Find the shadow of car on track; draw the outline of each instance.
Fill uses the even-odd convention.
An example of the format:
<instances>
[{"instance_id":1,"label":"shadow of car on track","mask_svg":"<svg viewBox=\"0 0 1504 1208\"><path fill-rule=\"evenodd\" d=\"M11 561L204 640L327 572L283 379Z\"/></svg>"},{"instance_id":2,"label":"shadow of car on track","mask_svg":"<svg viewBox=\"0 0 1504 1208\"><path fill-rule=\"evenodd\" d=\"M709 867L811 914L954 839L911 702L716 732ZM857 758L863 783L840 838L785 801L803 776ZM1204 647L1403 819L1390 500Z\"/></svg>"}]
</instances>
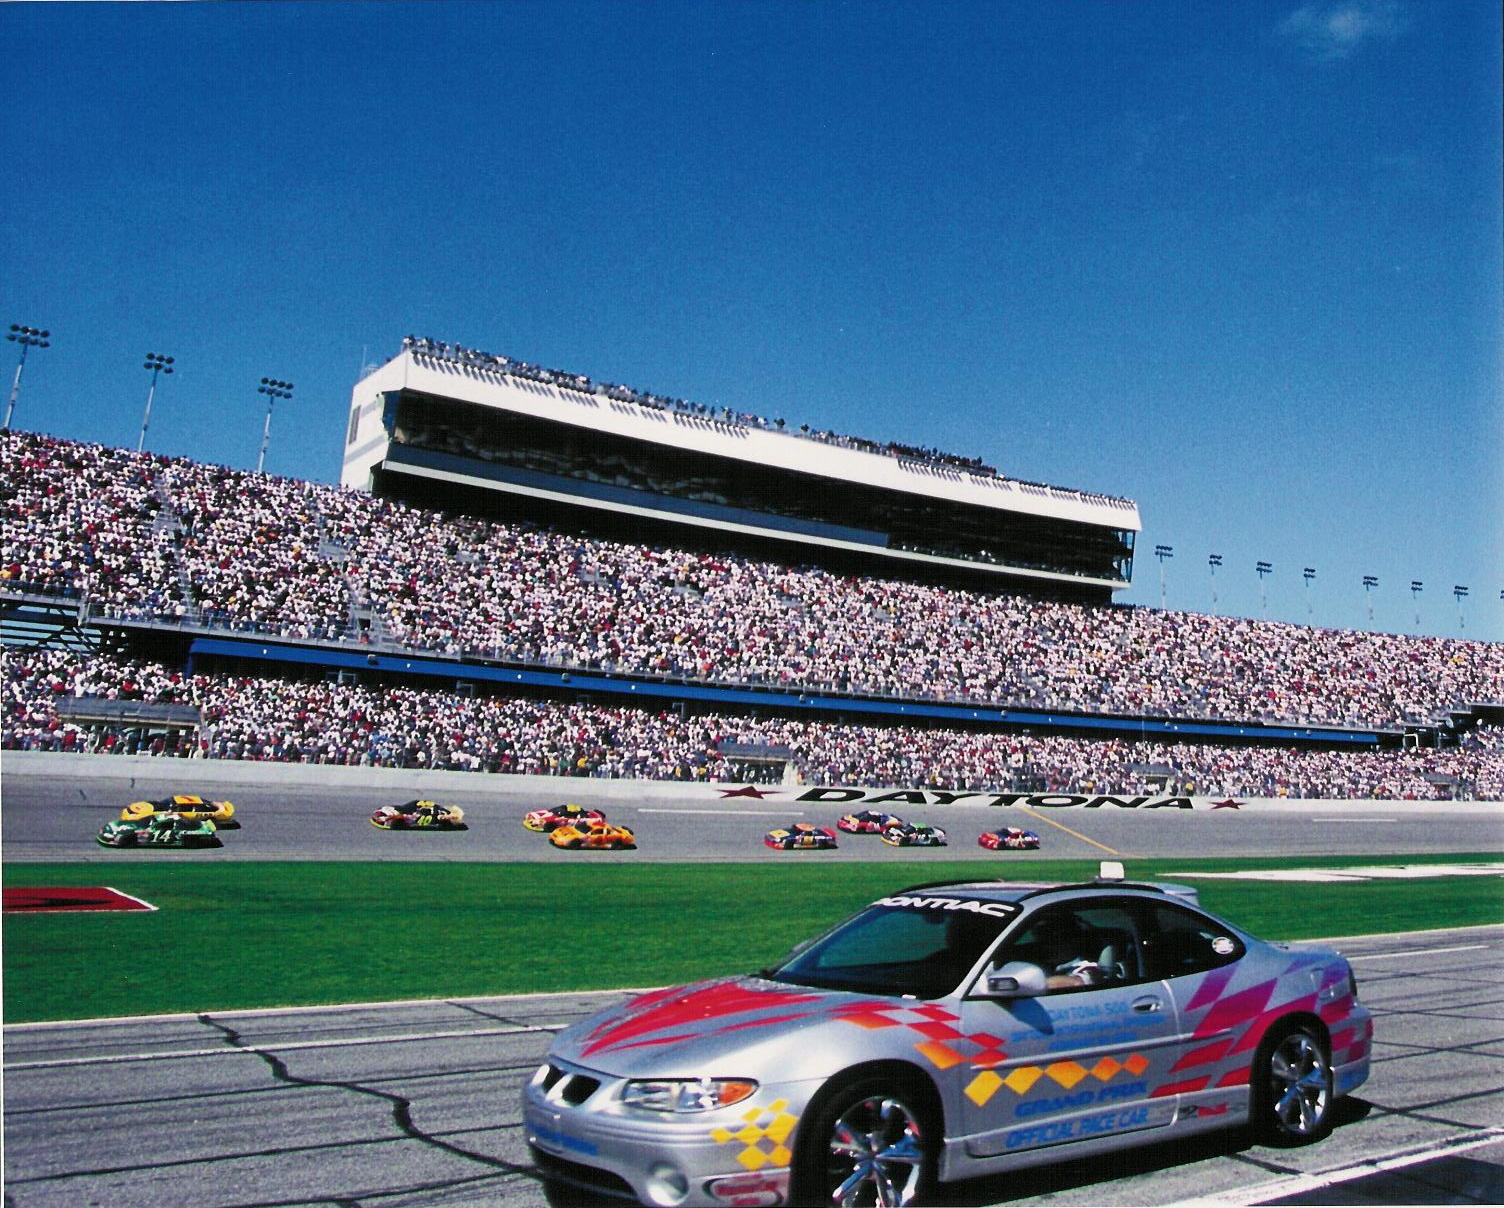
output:
<instances>
[{"instance_id":1,"label":"shadow of car on track","mask_svg":"<svg viewBox=\"0 0 1504 1208\"><path fill-rule=\"evenodd\" d=\"M1120 1179L1146 1175L1220 1157L1229 1157L1263 1147L1246 1125L1097 1156L945 1184L942 1189L943 1203L954 1208L973 1208L1034 1198ZM1372 1104L1352 1096L1340 1099L1332 1107L1331 1120L1334 1130L1356 1123L1371 1114ZM1272 1155L1280 1150L1266 1149ZM1276 1173L1271 1164L1270 1177Z\"/></svg>"},{"instance_id":2,"label":"shadow of car on track","mask_svg":"<svg viewBox=\"0 0 1504 1208\"><path fill-rule=\"evenodd\" d=\"M941 1185L938 1202L950 1208L974 1208L1026 1200L1130 1177L1146 1175L1220 1157L1228 1157L1261 1147L1247 1126L1202 1134L1185 1140L1173 1140L1089 1158L1084 1158ZM571 1186L542 1180L545 1197L552 1208L604 1208L622 1205L621 1199ZM1371 1103L1349 1095L1335 1102L1330 1119L1335 1130L1366 1118L1374 1110Z\"/></svg>"}]
</instances>

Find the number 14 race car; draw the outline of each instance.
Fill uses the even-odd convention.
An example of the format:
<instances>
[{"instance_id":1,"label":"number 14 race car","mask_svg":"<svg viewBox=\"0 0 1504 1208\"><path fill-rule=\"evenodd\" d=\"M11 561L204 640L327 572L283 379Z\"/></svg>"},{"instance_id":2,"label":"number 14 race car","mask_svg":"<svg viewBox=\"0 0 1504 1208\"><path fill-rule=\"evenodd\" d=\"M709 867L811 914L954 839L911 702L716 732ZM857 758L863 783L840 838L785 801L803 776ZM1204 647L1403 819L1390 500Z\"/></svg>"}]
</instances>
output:
<instances>
[{"instance_id":1,"label":"number 14 race car","mask_svg":"<svg viewBox=\"0 0 1504 1208\"><path fill-rule=\"evenodd\" d=\"M181 848L222 847L222 840L217 836L214 822L201 818L188 818L168 813L159 813L143 819L112 821L104 825L97 834L97 843L110 847Z\"/></svg>"}]
</instances>

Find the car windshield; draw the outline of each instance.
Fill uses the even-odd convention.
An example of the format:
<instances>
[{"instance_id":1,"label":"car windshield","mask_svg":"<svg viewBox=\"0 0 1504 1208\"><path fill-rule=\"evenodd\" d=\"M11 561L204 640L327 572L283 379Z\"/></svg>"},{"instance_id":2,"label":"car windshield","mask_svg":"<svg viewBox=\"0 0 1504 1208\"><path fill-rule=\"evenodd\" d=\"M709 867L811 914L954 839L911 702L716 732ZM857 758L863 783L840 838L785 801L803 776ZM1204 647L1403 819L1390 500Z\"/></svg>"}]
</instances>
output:
<instances>
[{"instance_id":1,"label":"car windshield","mask_svg":"<svg viewBox=\"0 0 1504 1208\"><path fill-rule=\"evenodd\" d=\"M949 897L899 897L876 903L764 975L772 980L795 985L925 999L944 997L954 991L1016 914L1018 908L1008 903Z\"/></svg>"}]
</instances>

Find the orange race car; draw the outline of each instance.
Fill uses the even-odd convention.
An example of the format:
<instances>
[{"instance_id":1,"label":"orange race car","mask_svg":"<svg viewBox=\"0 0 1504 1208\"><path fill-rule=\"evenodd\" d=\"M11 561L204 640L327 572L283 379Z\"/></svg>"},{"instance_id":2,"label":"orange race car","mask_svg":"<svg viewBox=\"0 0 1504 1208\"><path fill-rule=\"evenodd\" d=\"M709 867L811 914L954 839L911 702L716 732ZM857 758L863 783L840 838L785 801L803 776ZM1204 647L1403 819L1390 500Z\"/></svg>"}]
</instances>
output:
<instances>
[{"instance_id":1,"label":"orange race car","mask_svg":"<svg viewBox=\"0 0 1504 1208\"><path fill-rule=\"evenodd\" d=\"M156 815L172 814L193 821L211 820L219 829L238 828L241 823L233 818L235 806L230 801L209 801L199 796L190 794L180 794L151 801L140 801L132 803L123 808L120 816L122 821L145 821Z\"/></svg>"},{"instance_id":2,"label":"orange race car","mask_svg":"<svg viewBox=\"0 0 1504 1208\"><path fill-rule=\"evenodd\" d=\"M635 849L637 845L632 831L628 827L602 822L571 823L562 825L549 832L549 840L556 847L572 849Z\"/></svg>"}]
</instances>

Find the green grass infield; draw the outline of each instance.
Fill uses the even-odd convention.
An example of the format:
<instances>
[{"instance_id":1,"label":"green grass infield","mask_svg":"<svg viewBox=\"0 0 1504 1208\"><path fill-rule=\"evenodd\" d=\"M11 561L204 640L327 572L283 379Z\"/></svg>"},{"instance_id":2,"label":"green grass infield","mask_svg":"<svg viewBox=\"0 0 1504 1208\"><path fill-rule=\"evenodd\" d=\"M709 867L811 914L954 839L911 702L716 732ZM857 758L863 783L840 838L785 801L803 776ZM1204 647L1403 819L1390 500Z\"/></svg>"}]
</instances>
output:
<instances>
[{"instance_id":1,"label":"green grass infield","mask_svg":"<svg viewBox=\"0 0 1504 1208\"><path fill-rule=\"evenodd\" d=\"M143 861L138 864L6 864L5 886L108 885L157 905L153 913L8 913L3 924L4 1022L658 985L759 968L872 899L916 883L994 875L1046 881L1090 879L1095 862L1027 860L1011 867L926 859L900 863L597 864L332 862ZM1504 890L1498 877L1453 877L1340 883L1197 881L1204 906L1266 939L1298 939L1504 922ZM1373 865L1384 859L1352 858L1133 861L1129 875L1146 880L1173 872ZM1404 857L1405 864L1501 859L1501 852Z\"/></svg>"}]
</instances>

